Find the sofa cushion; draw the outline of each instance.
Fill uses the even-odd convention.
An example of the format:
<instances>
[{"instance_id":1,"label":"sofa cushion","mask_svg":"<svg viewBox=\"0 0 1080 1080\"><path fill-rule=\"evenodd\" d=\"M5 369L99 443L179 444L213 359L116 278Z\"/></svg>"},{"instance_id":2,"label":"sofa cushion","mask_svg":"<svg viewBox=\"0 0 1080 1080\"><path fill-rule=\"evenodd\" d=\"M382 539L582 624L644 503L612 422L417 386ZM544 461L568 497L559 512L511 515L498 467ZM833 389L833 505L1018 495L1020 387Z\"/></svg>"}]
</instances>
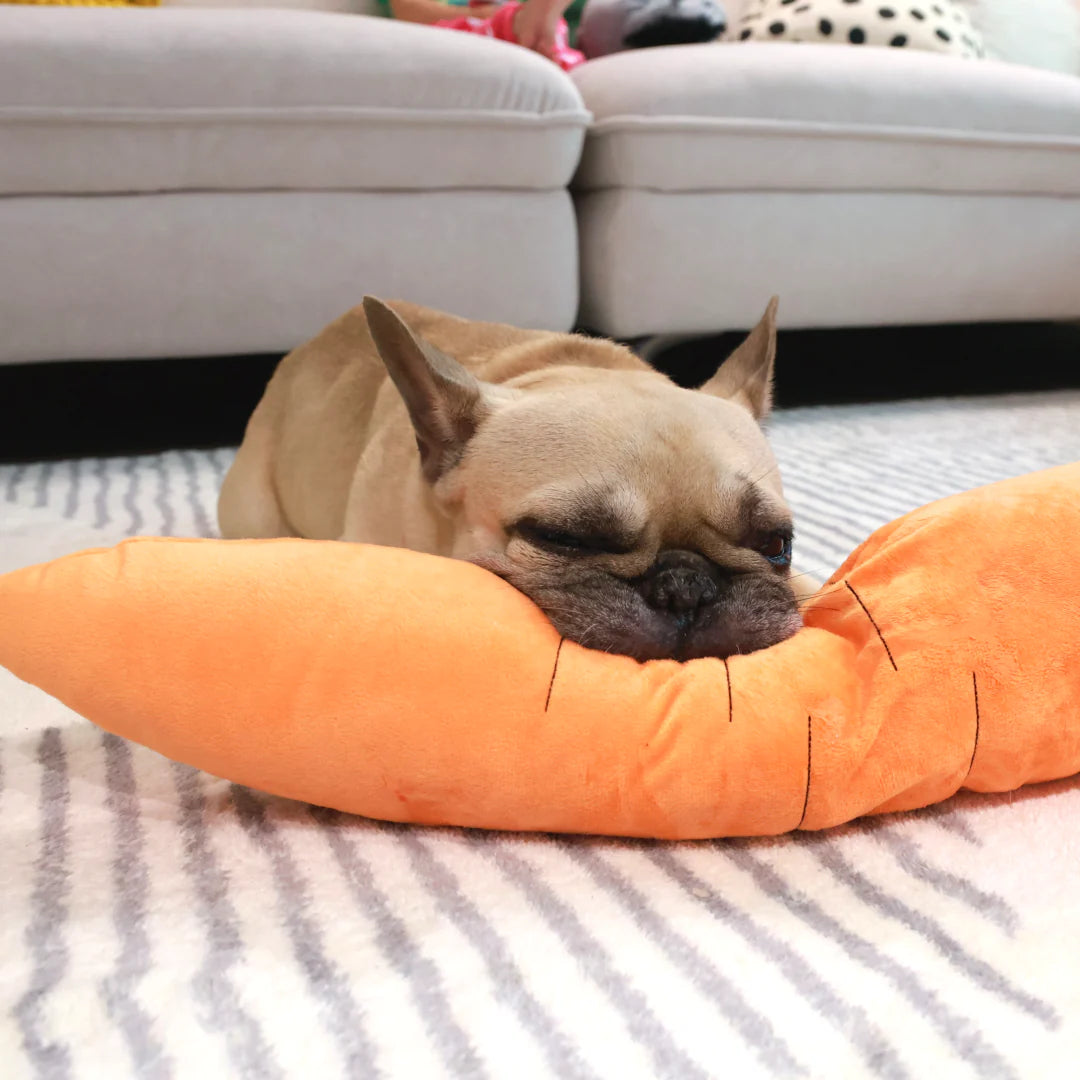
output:
<instances>
[{"instance_id":1,"label":"sofa cushion","mask_svg":"<svg viewBox=\"0 0 1080 1080\"><path fill-rule=\"evenodd\" d=\"M584 193L578 200L581 279L580 324L620 339L655 334L705 334L753 327L771 294L780 296L780 324L785 328L927 324L957 322L1077 319L1080 312L1080 197L924 192L721 191L673 192L625 188Z\"/></svg>"},{"instance_id":2,"label":"sofa cushion","mask_svg":"<svg viewBox=\"0 0 1080 1080\"><path fill-rule=\"evenodd\" d=\"M633 187L664 191L822 191L841 190L1080 194L1080 78L989 61L979 62L911 51L842 46L747 42L623 53L581 67L573 76L595 118L577 181L582 188Z\"/></svg>"},{"instance_id":3,"label":"sofa cushion","mask_svg":"<svg viewBox=\"0 0 1080 1080\"><path fill-rule=\"evenodd\" d=\"M568 191L449 190L425 192L262 191L0 198L0 362L200 356L285 352L311 337L368 293L411 300L461 315L541 329L570 330L578 307L578 255L574 210Z\"/></svg>"},{"instance_id":4,"label":"sofa cushion","mask_svg":"<svg viewBox=\"0 0 1080 1080\"><path fill-rule=\"evenodd\" d=\"M548 189L566 186L576 165L588 118L574 85L548 60L515 46L463 34L362 16L278 10L80 10L0 6L0 193L87 193L211 189L301 189L398 190L467 188Z\"/></svg>"}]
</instances>

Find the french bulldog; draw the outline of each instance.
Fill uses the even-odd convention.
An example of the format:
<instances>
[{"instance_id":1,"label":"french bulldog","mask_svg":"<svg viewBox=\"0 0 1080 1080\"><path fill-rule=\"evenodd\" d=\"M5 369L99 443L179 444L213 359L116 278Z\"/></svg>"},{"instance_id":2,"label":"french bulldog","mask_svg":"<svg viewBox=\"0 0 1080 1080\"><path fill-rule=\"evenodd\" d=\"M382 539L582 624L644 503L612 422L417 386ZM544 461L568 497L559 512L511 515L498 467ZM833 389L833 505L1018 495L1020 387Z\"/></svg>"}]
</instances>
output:
<instances>
[{"instance_id":1,"label":"french bulldog","mask_svg":"<svg viewBox=\"0 0 1080 1080\"><path fill-rule=\"evenodd\" d=\"M696 389L683 389L618 344L599 339L470 321L418 306L369 298L282 360L255 411L220 494L218 514L226 538L308 537L395 546L471 561L503 578L537 603L563 637L592 648L645 660L720 657L762 649L792 636L802 624L791 569L793 527L775 460L760 424L770 411L776 338L776 298L754 330L708 381Z\"/></svg>"}]
</instances>

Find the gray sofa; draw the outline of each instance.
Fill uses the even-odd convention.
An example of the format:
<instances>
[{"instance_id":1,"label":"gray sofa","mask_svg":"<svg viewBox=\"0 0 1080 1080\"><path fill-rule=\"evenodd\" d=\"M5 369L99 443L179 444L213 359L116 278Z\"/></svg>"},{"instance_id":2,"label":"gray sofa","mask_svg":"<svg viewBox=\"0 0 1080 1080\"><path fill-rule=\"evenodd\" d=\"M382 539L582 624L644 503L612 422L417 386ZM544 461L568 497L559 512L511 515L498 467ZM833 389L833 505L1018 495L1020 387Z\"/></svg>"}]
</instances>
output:
<instances>
[{"instance_id":1,"label":"gray sofa","mask_svg":"<svg viewBox=\"0 0 1080 1080\"><path fill-rule=\"evenodd\" d=\"M616 337L703 333L749 326L773 291L783 295L783 324L790 327L1080 317L1080 78L1013 65L886 50L770 44L721 44L620 54L587 64L570 77L527 50L475 37L349 14L277 10L83 9L12 6L0 14L0 361L219 355L287 350L368 293L405 297L470 316L552 328L582 324Z\"/></svg>"}]
</instances>

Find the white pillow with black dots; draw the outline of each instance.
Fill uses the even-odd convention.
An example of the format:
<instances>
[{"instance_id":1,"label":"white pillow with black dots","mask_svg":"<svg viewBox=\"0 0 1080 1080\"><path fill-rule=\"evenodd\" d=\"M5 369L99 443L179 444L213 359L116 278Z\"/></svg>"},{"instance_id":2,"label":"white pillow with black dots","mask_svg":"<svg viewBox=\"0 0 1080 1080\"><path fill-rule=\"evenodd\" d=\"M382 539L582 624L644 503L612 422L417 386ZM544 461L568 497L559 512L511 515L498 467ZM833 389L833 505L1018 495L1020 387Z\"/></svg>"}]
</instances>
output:
<instances>
[{"instance_id":1,"label":"white pillow with black dots","mask_svg":"<svg viewBox=\"0 0 1080 1080\"><path fill-rule=\"evenodd\" d=\"M983 58L983 42L965 10L949 0L748 0L738 20L729 28L728 40L834 43L918 49L968 58Z\"/></svg>"}]
</instances>

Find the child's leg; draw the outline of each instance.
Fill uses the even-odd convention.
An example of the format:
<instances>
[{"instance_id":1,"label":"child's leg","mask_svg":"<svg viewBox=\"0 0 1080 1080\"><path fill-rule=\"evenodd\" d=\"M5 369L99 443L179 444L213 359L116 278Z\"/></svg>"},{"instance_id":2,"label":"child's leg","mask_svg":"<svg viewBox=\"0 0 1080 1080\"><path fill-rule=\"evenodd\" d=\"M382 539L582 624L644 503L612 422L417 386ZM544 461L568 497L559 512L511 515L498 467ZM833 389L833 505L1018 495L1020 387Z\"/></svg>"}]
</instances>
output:
<instances>
[{"instance_id":1,"label":"child's leg","mask_svg":"<svg viewBox=\"0 0 1080 1080\"><path fill-rule=\"evenodd\" d=\"M518 0L512 0L502 5L492 18L480 19L467 16L439 21L436 26L482 35L517 44L517 39L514 33L514 17L523 4ZM585 61L584 54L570 47L568 26L564 20L559 20L555 37L555 48L551 59L567 72Z\"/></svg>"}]
</instances>

